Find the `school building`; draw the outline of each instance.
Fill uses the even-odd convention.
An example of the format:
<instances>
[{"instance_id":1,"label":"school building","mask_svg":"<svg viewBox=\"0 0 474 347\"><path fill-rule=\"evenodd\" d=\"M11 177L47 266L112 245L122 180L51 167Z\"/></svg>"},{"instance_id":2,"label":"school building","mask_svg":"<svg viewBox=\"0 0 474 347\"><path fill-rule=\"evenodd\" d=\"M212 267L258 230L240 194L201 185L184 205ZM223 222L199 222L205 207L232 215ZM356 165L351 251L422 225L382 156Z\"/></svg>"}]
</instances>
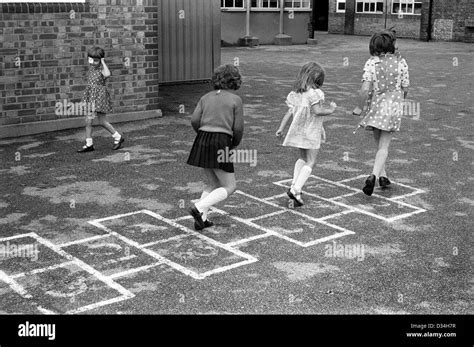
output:
<instances>
[{"instance_id":1,"label":"school building","mask_svg":"<svg viewBox=\"0 0 474 347\"><path fill-rule=\"evenodd\" d=\"M381 28L389 28L394 26L399 37L411 38L425 40L440 40L474 42L474 1L470 0L365 0L329 0L328 25L327 29L329 33L364 35L370 35L375 31Z\"/></svg>"},{"instance_id":2,"label":"school building","mask_svg":"<svg viewBox=\"0 0 474 347\"><path fill-rule=\"evenodd\" d=\"M448 40L474 42L474 2L470 0L221 0L222 22L222 40L224 44L234 44L249 43L241 40L246 37L250 38L250 43L259 44L299 44L310 43L315 31L352 35L371 35L374 31L394 26L399 37L411 38L425 40Z\"/></svg>"},{"instance_id":3,"label":"school building","mask_svg":"<svg viewBox=\"0 0 474 347\"><path fill-rule=\"evenodd\" d=\"M79 106L86 82L84 78L88 69L87 50L93 46L100 46L106 51L105 61L112 74L106 82L113 102L113 113L110 117L111 123L144 119L161 116L158 94L160 84L167 83L209 79L214 68L220 64L220 0L58 0L47 2L20 0L12 0L7 3L0 3L0 138L19 136L85 126L83 111Z\"/></svg>"}]
</instances>

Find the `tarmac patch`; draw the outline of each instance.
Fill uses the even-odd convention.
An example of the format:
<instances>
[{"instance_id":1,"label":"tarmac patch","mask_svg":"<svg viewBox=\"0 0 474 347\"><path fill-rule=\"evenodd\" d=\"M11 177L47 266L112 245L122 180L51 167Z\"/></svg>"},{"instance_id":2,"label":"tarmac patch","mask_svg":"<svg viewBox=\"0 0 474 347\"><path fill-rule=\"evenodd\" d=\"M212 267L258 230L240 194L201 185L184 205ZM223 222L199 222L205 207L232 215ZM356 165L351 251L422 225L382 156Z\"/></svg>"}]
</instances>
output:
<instances>
[{"instance_id":1,"label":"tarmac patch","mask_svg":"<svg viewBox=\"0 0 474 347\"><path fill-rule=\"evenodd\" d=\"M317 275L324 274L333 274L341 270L338 267L321 263L310 263L288 262L274 262L273 265L279 270L285 272L287 276L290 281L301 281L306 280Z\"/></svg>"}]
</instances>

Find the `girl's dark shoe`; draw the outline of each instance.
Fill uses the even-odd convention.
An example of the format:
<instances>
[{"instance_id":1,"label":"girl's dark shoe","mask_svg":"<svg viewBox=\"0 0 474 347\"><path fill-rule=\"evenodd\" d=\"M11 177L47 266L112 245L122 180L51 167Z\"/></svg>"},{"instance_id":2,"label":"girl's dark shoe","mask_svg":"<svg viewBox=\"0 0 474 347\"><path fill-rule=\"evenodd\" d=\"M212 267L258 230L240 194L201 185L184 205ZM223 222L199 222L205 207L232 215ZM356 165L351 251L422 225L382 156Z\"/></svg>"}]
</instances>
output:
<instances>
[{"instance_id":1,"label":"girl's dark shoe","mask_svg":"<svg viewBox=\"0 0 474 347\"><path fill-rule=\"evenodd\" d=\"M113 150L118 150L121 146L124 141L124 139L122 135L120 139L118 142L114 142Z\"/></svg>"},{"instance_id":2,"label":"girl's dark shoe","mask_svg":"<svg viewBox=\"0 0 474 347\"><path fill-rule=\"evenodd\" d=\"M389 186L391 184L390 180L386 177L380 177L379 179L379 183L380 187L384 188L385 187Z\"/></svg>"},{"instance_id":3,"label":"girl's dark shoe","mask_svg":"<svg viewBox=\"0 0 474 347\"><path fill-rule=\"evenodd\" d=\"M94 151L95 150L93 145L89 146L85 145L80 149L76 151L79 153L82 153Z\"/></svg>"},{"instance_id":4,"label":"girl's dark shoe","mask_svg":"<svg viewBox=\"0 0 474 347\"><path fill-rule=\"evenodd\" d=\"M200 228L197 222L195 220L194 226L195 230L202 230L204 228L212 227L215 224L211 221L209 220L205 220L207 221L204 221L204 227L202 228Z\"/></svg>"},{"instance_id":5,"label":"girl's dark shoe","mask_svg":"<svg viewBox=\"0 0 474 347\"><path fill-rule=\"evenodd\" d=\"M366 178L365 185L362 190L366 195L371 196L374 190L376 179L375 175L371 174L367 179Z\"/></svg>"},{"instance_id":6,"label":"girl's dark shoe","mask_svg":"<svg viewBox=\"0 0 474 347\"><path fill-rule=\"evenodd\" d=\"M205 226L205 224L203 220L202 219L202 213L198 211L198 209L194 206L189 209L189 212L194 219L195 221L195 229L198 230L202 230Z\"/></svg>"},{"instance_id":7,"label":"girl's dark shoe","mask_svg":"<svg viewBox=\"0 0 474 347\"><path fill-rule=\"evenodd\" d=\"M294 201L295 202L295 206L300 207L304 205L304 203L302 199L297 197L299 195L295 196L291 191L291 189L288 189L287 193L288 197Z\"/></svg>"}]
</instances>

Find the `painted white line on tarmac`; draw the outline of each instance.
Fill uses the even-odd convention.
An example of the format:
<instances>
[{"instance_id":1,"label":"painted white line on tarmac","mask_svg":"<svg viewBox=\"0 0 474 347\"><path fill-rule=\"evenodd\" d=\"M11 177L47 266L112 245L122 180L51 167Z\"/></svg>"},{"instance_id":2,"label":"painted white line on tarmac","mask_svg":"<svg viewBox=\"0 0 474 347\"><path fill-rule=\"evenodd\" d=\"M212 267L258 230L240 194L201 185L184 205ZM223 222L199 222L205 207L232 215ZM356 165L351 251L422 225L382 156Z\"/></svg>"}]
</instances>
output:
<instances>
[{"instance_id":1,"label":"painted white line on tarmac","mask_svg":"<svg viewBox=\"0 0 474 347\"><path fill-rule=\"evenodd\" d=\"M110 275L109 278L114 279L127 276L131 274L138 273L138 272L145 271L151 268L164 264L165 263L159 262L158 262L148 265L147 265L140 267L131 269L121 272Z\"/></svg>"},{"instance_id":2,"label":"painted white line on tarmac","mask_svg":"<svg viewBox=\"0 0 474 347\"><path fill-rule=\"evenodd\" d=\"M59 244L58 247L63 248L70 247L68 246L84 243L86 243L90 241L93 241L109 237L112 236L109 234L105 234L101 235L98 235L87 238L82 239L69 242L63 244Z\"/></svg>"}]
</instances>

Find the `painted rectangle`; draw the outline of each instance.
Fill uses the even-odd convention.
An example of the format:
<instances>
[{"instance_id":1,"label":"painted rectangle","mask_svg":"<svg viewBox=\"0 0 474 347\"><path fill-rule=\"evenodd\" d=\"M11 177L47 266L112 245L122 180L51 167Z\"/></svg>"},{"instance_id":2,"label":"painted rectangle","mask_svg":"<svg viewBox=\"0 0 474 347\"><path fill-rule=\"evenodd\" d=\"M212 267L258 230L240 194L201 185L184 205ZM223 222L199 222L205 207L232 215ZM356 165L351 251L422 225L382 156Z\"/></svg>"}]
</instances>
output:
<instances>
[{"instance_id":1,"label":"painted rectangle","mask_svg":"<svg viewBox=\"0 0 474 347\"><path fill-rule=\"evenodd\" d=\"M379 196L388 199L397 199L405 197L419 194L424 192L423 190L416 188L411 187L407 185L392 181L389 187L381 188L377 181L374 191L373 196ZM360 191L365 183L366 176L363 177L356 177L352 179L344 180L346 181L339 183Z\"/></svg>"},{"instance_id":2,"label":"painted rectangle","mask_svg":"<svg viewBox=\"0 0 474 347\"><path fill-rule=\"evenodd\" d=\"M114 236L103 239L95 240L73 245L63 248L67 252L75 257L80 259L105 275L109 276L139 268L156 263L156 259L148 255L139 249L128 244Z\"/></svg>"},{"instance_id":3,"label":"painted rectangle","mask_svg":"<svg viewBox=\"0 0 474 347\"><path fill-rule=\"evenodd\" d=\"M286 208L293 209L310 217L315 218L322 218L349 210L347 208L337 205L333 203L314 196L304 195L303 197L304 201L304 205L300 207L294 207L294 201L292 200L286 195L268 199L267 201L274 203L278 205ZM281 215L275 218L285 218Z\"/></svg>"},{"instance_id":4,"label":"painted rectangle","mask_svg":"<svg viewBox=\"0 0 474 347\"><path fill-rule=\"evenodd\" d=\"M360 213L366 214L379 219L382 219L388 222L407 217L425 211L418 208L402 202L393 201L372 195L371 197L366 196L362 191L360 193L350 196L333 199L332 201Z\"/></svg>"},{"instance_id":5,"label":"painted rectangle","mask_svg":"<svg viewBox=\"0 0 474 347\"><path fill-rule=\"evenodd\" d=\"M117 218L100 221L96 221L109 230L113 231L141 245L153 242L161 241L181 235L186 234L183 230L175 227L143 211L122 217L118 216Z\"/></svg>"},{"instance_id":6,"label":"painted rectangle","mask_svg":"<svg viewBox=\"0 0 474 347\"><path fill-rule=\"evenodd\" d=\"M247 239L251 239L260 235L266 234L266 232L260 229L253 227L241 222L233 216L216 213L212 215L213 227L207 228L200 231L200 234L204 235L222 244L234 243L242 241ZM194 229L194 219L181 220L179 223L191 229Z\"/></svg>"},{"instance_id":7,"label":"painted rectangle","mask_svg":"<svg viewBox=\"0 0 474 347\"><path fill-rule=\"evenodd\" d=\"M157 244L146 249L154 252L168 261L167 264L195 278L203 278L214 273L221 272L224 270L234 268L255 261L251 256L245 257L230 248L225 249L216 243L212 243L196 235L191 235L188 237Z\"/></svg>"},{"instance_id":8,"label":"painted rectangle","mask_svg":"<svg viewBox=\"0 0 474 347\"><path fill-rule=\"evenodd\" d=\"M308 178L308 179L303 188L303 193L309 193L317 195L328 199L344 195L350 194L356 191L350 187L345 186L313 175ZM275 183L284 187L289 188L291 184L291 180L283 181Z\"/></svg>"},{"instance_id":9,"label":"painted rectangle","mask_svg":"<svg viewBox=\"0 0 474 347\"><path fill-rule=\"evenodd\" d=\"M222 204L218 205L219 209L225 211L233 216L245 219L249 219L257 217L263 215L281 210L281 208L274 206L263 201L263 200L239 191L232 195Z\"/></svg>"},{"instance_id":10,"label":"painted rectangle","mask_svg":"<svg viewBox=\"0 0 474 347\"><path fill-rule=\"evenodd\" d=\"M87 271L77 264L71 263L67 265L32 275L21 277L16 280L42 307L57 313L69 313L80 312L87 308L100 307L102 303L112 300L119 300L124 296L106 283Z\"/></svg>"},{"instance_id":11,"label":"painted rectangle","mask_svg":"<svg viewBox=\"0 0 474 347\"><path fill-rule=\"evenodd\" d=\"M301 215L296 214L291 211L288 211L283 214L278 216L277 218L271 217L255 220L254 223L264 228L272 231L287 238L291 239L304 246L308 243L314 243L314 242L322 239L326 240L331 239L337 234L343 233L348 231L352 233L348 230L344 230L307 218Z\"/></svg>"},{"instance_id":12,"label":"painted rectangle","mask_svg":"<svg viewBox=\"0 0 474 347\"><path fill-rule=\"evenodd\" d=\"M13 237L0 239L0 270L5 272L5 274L10 276L30 272L34 270L39 269L66 262L67 259L38 241L34 234L25 234Z\"/></svg>"}]
</instances>

